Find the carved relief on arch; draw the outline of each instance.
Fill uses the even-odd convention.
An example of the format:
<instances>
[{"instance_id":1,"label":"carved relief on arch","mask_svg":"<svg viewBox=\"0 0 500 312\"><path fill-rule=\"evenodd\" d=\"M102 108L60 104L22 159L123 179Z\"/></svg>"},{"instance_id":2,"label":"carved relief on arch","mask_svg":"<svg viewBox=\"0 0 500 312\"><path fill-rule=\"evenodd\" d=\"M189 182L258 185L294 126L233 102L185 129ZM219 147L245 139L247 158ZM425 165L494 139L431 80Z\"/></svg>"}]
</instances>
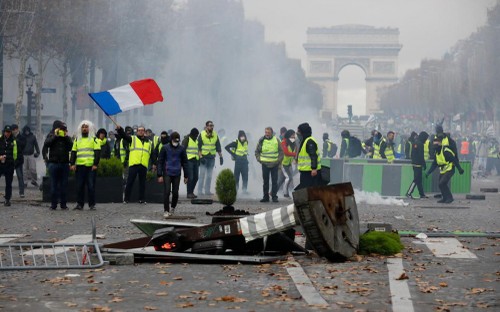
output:
<instances>
[{"instance_id":1,"label":"carved relief on arch","mask_svg":"<svg viewBox=\"0 0 500 312\"><path fill-rule=\"evenodd\" d=\"M334 72L334 76L337 77L342 68L348 65L357 65L362 68L365 73L366 76L369 76L370 70L370 59L368 58L335 58Z\"/></svg>"}]
</instances>

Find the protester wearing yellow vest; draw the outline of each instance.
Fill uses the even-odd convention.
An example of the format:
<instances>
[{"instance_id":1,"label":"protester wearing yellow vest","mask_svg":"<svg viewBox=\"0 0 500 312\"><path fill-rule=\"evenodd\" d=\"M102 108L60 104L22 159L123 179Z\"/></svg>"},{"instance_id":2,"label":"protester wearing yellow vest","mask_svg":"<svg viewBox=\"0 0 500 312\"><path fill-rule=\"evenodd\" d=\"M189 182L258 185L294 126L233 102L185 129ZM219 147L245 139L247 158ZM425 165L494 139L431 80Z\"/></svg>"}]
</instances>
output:
<instances>
[{"instance_id":1,"label":"protester wearing yellow vest","mask_svg":"<svg viewBox=\"0 0 500 312\"><path fill-rule=\"evenodd\" d=\"M4 128L3 134L0 138L0 176L5 175L5 196L4 206L11 206L10 200L12 193L12 186L13 176L15 168L15 163L17 159L17 143L13 136L11 127L7 125Z\"/></svg>"},{"instance_id":2,"label":"protester wearing yellow vest","mask_svg":"<svg viewBox=\"0 0 500 312\"><path fill-rule=\"evenodd\" d=\"M198 197L194 194L194 190L198 181L199 173L199 152L197 140L200 131L196 128L192 128L189 135L184 138L182 145L186 151L188 161L187 162L187 179L188 177L187 186L187 198L192 199Z\"/></svg>"},{"instance_id":3,"label":"protester wearing yellow vest","mask_svg":"<svg viewBox=\"0 0 500 312\"><path fill-rule=\"evenodd\" d=\"M77 137L74 141L71 153L70 164L70 169L77 172L75 174L77 182L77 204L73 210L83 210L84 205L85 185L87 185L88 203L90 210L95 210L95 187L97 171L97 167L100 159L101 146L98 140L95 136L95 131L92 122L85 120L79 124Z\"/></svg>"},{"instance_id":4,"label":"protester wearing yellow vest","mask_svg":"<svg viewBox=\"0 0 500 312\"><path fill-rule=\"evenodd\" d=\"M434 138L433 144L435 152L435 158L431 166L427 172L425 177L427 177L433 172L435 168L439 166L440 169L439 186L442 196L438 203L445 203L447 204L453 202L453 196L450 189L449 184L450 181L455 172L455 168L456 166L460 174L464 173L455 154L452 150L448 145L443 145L443 140L445 136L442 132Z\"/></svg>"},{"instance_id":5,"label":"protester wearing yellow vest","mask_svg":"<svg viewBox=\"0 0 500 312\"><path fill-rule=\"evenodd\" d=\"M249 164L247 156L248 156L248 143L247 139L246 134L243 130L239 130L238 134L238 138L234 141L226 145L225 148L226 151L231 154L233 160L235 161L234 174L236 185L236 190L240 189L239 188L239 180L240 174L242 179L242 190L244 194L248 194L247 190L248 182L248 175L249 171L248 164Z\"/></svg>"},{"instance_id":6,"label":"protester wearing yellow vest","mask_svg":"<svg viewBox=\"0 0 500 312\"><path fill-rule=\"evenodd\" d=\"M278 202L278 198L277 194L278 188L278 174L279 166L283 159L284 155L278 138L274 137L272 127L265 127L265 135L259 139L255 152L255 156L258 162L262 164L263 188L263 199L259 202L269 202L269 179L271 176L271 196L273 202Z\"/></svg>"},{"instance_id":7,"label":"protester wearing yellow vest","mask_svg":"<svg viewBox=\"0 0 500 312\"><path fill-rule=\"evenodd\" d=\"M128 145L129 149L129 157L128 161L129 169L127 181L125 189L124 200L125 204L129 202L133 185L137 176L139 179L139 204L146 204L145 197L145 188L146 176L150 159L152 152L152 143L145 135L145 130L144 126L138 126L136 135L128 135L119 125L116 130L123 138L123 146Z\"/></svg>"},{"instance_id":8,"label":"protester wearing yellow vest","mask_svg":"<svg viewBox=\"0 0 500 312\"><path fill-rule=\"evenodd\" d=\"M157 165L159 154L161 150L164 145L169 143L170 139L170 138L167 131L162 131L160 135L161 136L154 136L149 138L152 143L153 141L153 151L150 160L152 171L157 171Z\"/></svg>"},{"instance_id":9,"label":"protester wearing yellow vest","mask_svg":"<svg viewBox=\"0 0 500 312\"><path fill-rule=\"evenodd\" d=\"M103 128L101 128L97 131L96 136L97 140L99 143L101 147L100 156L101 159L107 159L111 158L111 147L108 140L107 135L107 131Z\"/></svg>"},{"instance_id":10,"label":"protester wearing yellow vest","mask_svg":"<svg viewBox=\"0 0 500 312\"><path fill-rule=\"evenodd\" d=\"M300 182L296 189L300 189L315 186L324 185L323 181L321 177L321 157L317 142L312 136L312 129L308 123L303 123L298 126L297 134L299 137L301 142L297 159L297 164L300 175Z\"/></svg>"},{"instance_id":11,"label":"protester wearing yellow vest","mask_svg":"<svg viewBox=\"0 0 500 312\"><path fill-rule=\"evenodd\" d=\"M394 151L394 138L395 134L393 131L389 131L385 139L383 139L383 142L380 147L380 151L381 157L387 159L388 163L392 163L393 162L395 158Z\"/></svg>"},{"instance_id":12,"label":"protester wearing yellow vest","mask_svg":"<svg viewBox=\"0 0 500 312\"><path fill-rule=\"evenodd\" d=\"M293 176L295 175L296 171L294 168L295 159L297 155L296 134L294 130L290 129L285 132L281 145L284 155L281 168L283 175L280 176L278 183L278 189L280 189L282 184L284 184L284 197L290 198L289 192L293 190L294 188Z\"/></svg>"},{"instance_id":13,"label":"protester wearing yellow vest","mask_svg":"<svg viewBox=\"0 0 500 312\"><path fill-rule=\"evenodd\" d=\"M221 151L221 144L217 133L214 129L214 123L211 121L206 121L205 128L200 134L198 139L198 143L200 162L200 166L198 190L199 195L203 194L203 187L206 195L213 195L210 190L211 186L212 174L215 163L215 158L216 154L219 154L220 164L222 167L223 163L223 159Z\"/></svg>"}]
</instances>

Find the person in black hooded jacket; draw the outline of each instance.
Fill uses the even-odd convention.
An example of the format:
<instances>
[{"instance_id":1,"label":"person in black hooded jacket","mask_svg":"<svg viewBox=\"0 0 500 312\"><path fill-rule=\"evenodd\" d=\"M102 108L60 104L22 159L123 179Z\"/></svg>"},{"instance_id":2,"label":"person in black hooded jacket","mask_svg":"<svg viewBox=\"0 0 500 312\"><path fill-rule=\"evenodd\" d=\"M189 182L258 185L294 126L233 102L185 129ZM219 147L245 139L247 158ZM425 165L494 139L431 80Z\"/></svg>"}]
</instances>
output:
<instances>
[{"instance_id":1,"label":"person in black hooded jacket","mask_svg":"<svg viewBox=\"0 0 500 312\"><path fill-rule=\"evenodd\" d=\"M426 170L426 163L424 157L424 142L428 139L429 135L427 132L423 131L416 137L414 136L412 131L411 141L412 139L411 154L411 158L413 170L414 178L406 194L406 197L413 198L412 194L416 186L420 196L420 198L427 198L424 192L422 179L423 171Z\"/></svg>"},{"instance_id":2,"label":"person in black hooded jacket","mask_svg":"<svg viewBox=\"0 0 500 312\"><path fill-rule=\"evenodd\" d=\"M296 190L312 186L324 185L321 175L321 157L317 142L312 136L312 130L308 123L303 123L298 126L297 134L300 139L300 146L298 150L297 161L297 166L300 173L300 183L296 188Z\"/></svg>"},{"instance_id":3,"label":"person in black hooded jacket","mask_svg":"<svg viewBox=\"0 0 500 312\"><path fill-rule=\"evenodd\" d=\"M67 209L67 190L69 171L70 154L73 144L72 140L68 135L67 127L65 123L57 119L53 124L53 129L47 136L42 149L42 155L47 167L51 181L51 209L55 210L57 206L58 202L60 202L61 209Z\"/></svg>"},{"instance_id":4,"label":"person in black hooded jacket","mask_svg":"<svg viewBox=\"0 0 500 312\"><path fill-rule=\"evenodd\" d=\"M36 159L39 156L40 152L39 146L35 135L31 131L30 126L25 126L22 130L22 135L25 142L25 146L23 150L24 162L24 173L23 171L24 180L26 183L31 180L31 184L34 186L38 186L37 180Z\"/></svg>"},{"instance_id":5,"label":"person in black hooded jacket","mask_svg":"<svg viewBox=\"0 0 500 312\"><path fill-rule=\"evenodd\" d=\"M247 194L249 164L247 156L248 156L248 143L247 139L246 134L243 130L239 130L238 134L238 138L225 146L226 151L231 154L232 158L235 162L234 173L236 184L236 191L239 187L239 178L241 174L242 180L242 190L244 194Z\"/></svg>"}]
</instances>

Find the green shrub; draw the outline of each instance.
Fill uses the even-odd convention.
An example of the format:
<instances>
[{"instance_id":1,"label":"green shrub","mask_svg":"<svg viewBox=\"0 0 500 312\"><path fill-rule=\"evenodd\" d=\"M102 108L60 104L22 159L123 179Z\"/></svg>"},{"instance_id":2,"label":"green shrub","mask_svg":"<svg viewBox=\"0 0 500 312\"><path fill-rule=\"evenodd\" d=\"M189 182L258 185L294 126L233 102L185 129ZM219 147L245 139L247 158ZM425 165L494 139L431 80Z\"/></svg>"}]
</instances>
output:
<instances>
[{"instance_id":1,"label":"green shrub","mask_svg":"<svg viewBox=\"0 0 500 312\"><path fill-rule=\"evenodd\" d=\"M227 206L231 206L236 200L236 195L237 195L235 178L233 172L229 169L224 169L218 174L216 181L215 191L218 198L221 203Z\"/></svg>"},{"instance_id":2,"label":"green shrub","mask_svg":"<svg viewBox=\"0 0 500 312\"><path fill-rule=\"evenodd\" d=\"M392 255L400 252L405 247L401 244L399 234L391 232L385 232L371 231L364 234L360 237L359 250L358 254L364 255L373 254L388 255Z\"/></svg>"},{"instance_id":3,"label":"green shrub","mask_svg":"<svg viewBox=\"0 0 500 312\"><path fill-rule=\"evenodd\" d=\"M109 159L100 159L99 164L97 170L97 176L100 177L121 177L123 173L123 166L119 158L112 157Z\"/></svg>"}]
</instances>

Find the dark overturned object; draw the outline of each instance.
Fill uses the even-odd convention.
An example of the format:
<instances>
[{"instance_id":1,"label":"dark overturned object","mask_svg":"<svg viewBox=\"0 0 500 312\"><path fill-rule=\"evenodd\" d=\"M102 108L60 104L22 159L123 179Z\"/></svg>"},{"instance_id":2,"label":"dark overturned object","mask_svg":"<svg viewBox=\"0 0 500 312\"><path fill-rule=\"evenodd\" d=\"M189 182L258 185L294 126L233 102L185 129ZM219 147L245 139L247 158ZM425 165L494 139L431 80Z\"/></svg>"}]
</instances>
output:
<instances>
[{"instance_id":1,"label":"dark overturned object","mask_svg":"<svg viewBox=\"0 0 500 312\"><path fill-rule=\"evenodd\" d=\"M255 215L237 216L233 219L221 219L224 221L203 225L197 225L185 223L181 226L177 226L174 222L157 221L152 224L142 223L139 228L150 237L134 240L133 245L126 242L107 245L108 250L121 250L125 247L144 250L144 246L153 246L158 256L181 257L187 254L208 254L219 260L237 258L241 261L241 257L271 252L281 254L289 252L297 252L308 253L305 249L294 242L296 225L301 224L308 240L317 253L331 261L342 261L354 255L359 245L359 220L354 195L351 183L343 183L334 185L312 187L293 192L294 204L279 208ZM207 255L199 258L206 260ZM151 255L152 251L148 251L147 256ZM136 225L141 223L134 220ZM143 256L145 251L140 251Z\"/></svg>"}]
</instances>

